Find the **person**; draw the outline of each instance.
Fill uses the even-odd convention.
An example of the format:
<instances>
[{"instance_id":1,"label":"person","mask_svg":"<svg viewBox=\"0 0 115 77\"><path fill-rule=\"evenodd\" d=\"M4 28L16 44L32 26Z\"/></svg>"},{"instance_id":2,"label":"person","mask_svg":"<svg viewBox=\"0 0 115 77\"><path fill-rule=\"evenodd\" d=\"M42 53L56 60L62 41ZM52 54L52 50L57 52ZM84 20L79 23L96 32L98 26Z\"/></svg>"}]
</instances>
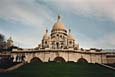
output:
<instances>
[{"instance_id":1,"label":"person","mask_svg":"<svg viewBox=\"0 0 115 77\"><path fill-rule=\"evenodd\" d=\"M50 62L50 58L49 57L48 62Z\"/></svg>"},{"instance_id":2,"label":"person","mask_svg":"<svg viewBox=\"0 0 115 77\"><path fill-rule=\"evenodd\" d=\"M12 56L11 55L10 59L13 64L14 57Z\"/></svg>"},{"instance_id":3,"label":"person","mask_svg":"<svg viewBox=\"0 0 115 77\"><path fill-rule=\"evenodd\" d=\"M19 58L18 54L16 57L16 62L18 62Z\"/></svg>"},{"instance_id":4,"label":"person","mask_svg":"<svg viewBox=\"0 0 115 77\"><path fill-rule=\"evenodd\" d=\"M22 62L26 61L24 60L25 56L23 53L21 57L22 61Z\"/></svg>"}]
</instances>

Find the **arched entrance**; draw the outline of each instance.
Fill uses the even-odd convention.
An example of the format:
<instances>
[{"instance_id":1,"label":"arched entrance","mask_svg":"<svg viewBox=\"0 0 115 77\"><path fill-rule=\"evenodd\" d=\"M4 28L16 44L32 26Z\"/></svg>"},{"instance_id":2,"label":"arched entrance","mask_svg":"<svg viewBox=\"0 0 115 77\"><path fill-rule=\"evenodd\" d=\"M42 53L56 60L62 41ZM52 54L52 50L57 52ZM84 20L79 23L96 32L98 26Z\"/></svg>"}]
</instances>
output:
<instances>
[{"instance_id":1,"label":"arched entrance","mask_svg":"<svg viewBox=\"0 0 115 77\"><path fill-rule=\"evenodd\" d=\"M57 49L59 49L59 43L57 41L56 46L57 44Z\"/></svg>"},{"instance_id":2,"label":"arched entrance","mask_svg":"<svg viewBox=\"0 0 115 77\"><path fill-rule=\"evenodd\" d=\"M77 62L82 63L88 63L88 61L86 59L82 58L80 58L80 60L79 58Z\"/></svg>"},{"instance_id":3,"label":"arched entrance","mask_svg":"<svg viewBox=\"0 0 115 77\"><path fill-rule=\"evenodd\" d=\"M43 62L37 57L33 57L35 58L32 58L30 62L32 63Z\"/></svg>"},{"instance_id":4,"label":"arched entrance","mask_svg":"<svg viewBox=\"0 0 115 77\"><path fill-rule=\"evenodd\" d=\"M56 57L54 60L54 62L65 62L64 58L62 57Z\"/></svg>"}]
</instances>

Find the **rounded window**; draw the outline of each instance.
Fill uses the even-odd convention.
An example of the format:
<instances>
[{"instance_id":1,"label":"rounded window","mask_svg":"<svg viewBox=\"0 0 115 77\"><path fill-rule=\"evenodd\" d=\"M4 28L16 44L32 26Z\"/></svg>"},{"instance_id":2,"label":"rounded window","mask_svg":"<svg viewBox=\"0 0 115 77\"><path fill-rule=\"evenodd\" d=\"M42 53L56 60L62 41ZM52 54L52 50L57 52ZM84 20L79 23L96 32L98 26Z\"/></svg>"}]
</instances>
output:
<instances>
[{"instance_id":1,"label":"rounded window","mask_svg":"<svg viewBox=\"0 0 115 77\"><path fill-rule=\"evenodd\" d=\"M59 36L59 34L56 35Z\"/></svg>"}]
</instances>

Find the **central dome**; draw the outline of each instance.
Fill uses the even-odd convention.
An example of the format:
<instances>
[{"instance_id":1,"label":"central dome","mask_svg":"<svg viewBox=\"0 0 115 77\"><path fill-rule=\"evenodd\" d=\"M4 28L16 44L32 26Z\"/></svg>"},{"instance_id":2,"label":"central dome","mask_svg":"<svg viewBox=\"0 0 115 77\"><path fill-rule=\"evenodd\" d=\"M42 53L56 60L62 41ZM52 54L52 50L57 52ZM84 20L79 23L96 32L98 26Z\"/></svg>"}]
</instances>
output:
<instances>
[{"instance_id":1,"label":"central dome","mask_svg":"<svg viewBox=\"0 0 115 77\"><path fill-rule=\"evenodd\" d=\"M64 24L61 22L60 16L58 16L58 18L57 22L53 25L53 29L51 30L65 30Z\"/></svg>"}]
</instances>

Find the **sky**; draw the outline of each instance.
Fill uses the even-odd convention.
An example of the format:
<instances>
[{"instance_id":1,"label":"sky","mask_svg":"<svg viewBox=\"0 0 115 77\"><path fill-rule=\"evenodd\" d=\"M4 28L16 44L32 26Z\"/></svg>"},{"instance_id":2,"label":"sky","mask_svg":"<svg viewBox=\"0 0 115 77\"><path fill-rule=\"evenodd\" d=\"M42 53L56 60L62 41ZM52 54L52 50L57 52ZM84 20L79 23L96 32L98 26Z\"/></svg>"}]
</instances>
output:
<instances>
[{"instance_id":1,"label":"sky","mask_svg":"<svg viewBox=\"0 0 115 77\"><path fill-rule=\"evenodd\" d=\"M72 33L73 34L77 44L78 42L81 49L82 48L95 48L110 49L114 49L115 47L115 0L0 0L0 33L4 35L5 35L6 41L11 35L12 39L13 37L14 45L24 48L32 48L37 47L39 43L41 43L42 38L45 33L45 31L47 28L50 35L51 31L51 30L54 24L57 20L57 16L60 15L61 17L61 19L65 26L67 30L70 29L71 29Z\"/></svg>"}]
</instances>

